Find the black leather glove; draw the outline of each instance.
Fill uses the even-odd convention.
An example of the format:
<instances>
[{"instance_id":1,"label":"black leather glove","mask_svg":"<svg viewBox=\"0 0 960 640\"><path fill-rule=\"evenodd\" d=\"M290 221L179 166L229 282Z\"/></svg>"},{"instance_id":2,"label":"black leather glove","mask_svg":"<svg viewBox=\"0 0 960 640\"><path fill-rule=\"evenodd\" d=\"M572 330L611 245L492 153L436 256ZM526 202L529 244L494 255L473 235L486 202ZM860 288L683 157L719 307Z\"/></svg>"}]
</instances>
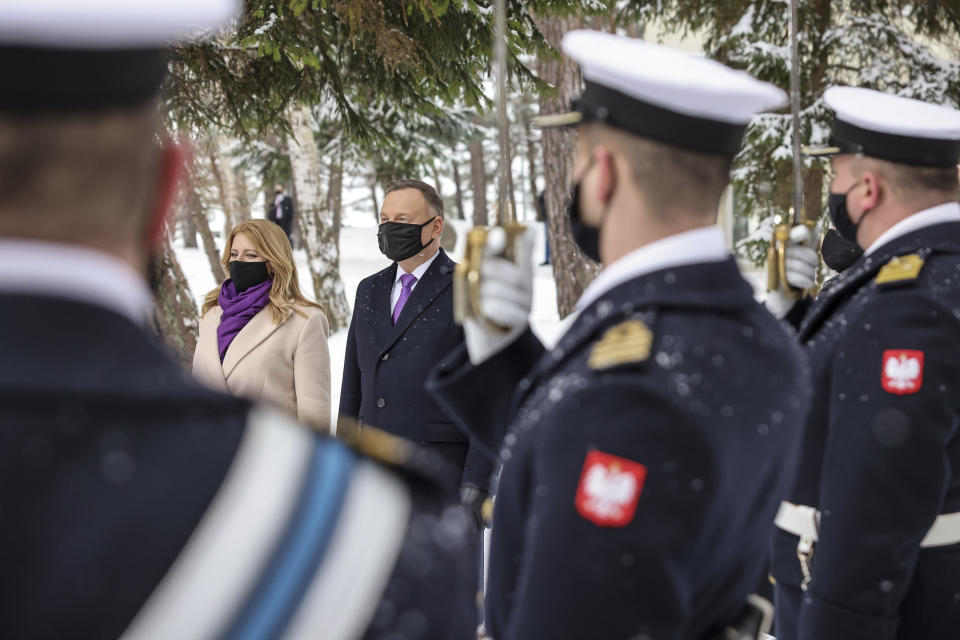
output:
<instances>
[{"instance_id":1,"label":"black leather glove","mask_svg":"<svg viewBox=\"0 0 960 640\"><path fill-rule=\"evenodd\" d=\"M480 532L484 529L486 525L483 513L483 505L489 496L488 492L473 485L465 484L460 489L460 504L466 514L470 531L475 534Z\"/></svg>"}]
</instances>

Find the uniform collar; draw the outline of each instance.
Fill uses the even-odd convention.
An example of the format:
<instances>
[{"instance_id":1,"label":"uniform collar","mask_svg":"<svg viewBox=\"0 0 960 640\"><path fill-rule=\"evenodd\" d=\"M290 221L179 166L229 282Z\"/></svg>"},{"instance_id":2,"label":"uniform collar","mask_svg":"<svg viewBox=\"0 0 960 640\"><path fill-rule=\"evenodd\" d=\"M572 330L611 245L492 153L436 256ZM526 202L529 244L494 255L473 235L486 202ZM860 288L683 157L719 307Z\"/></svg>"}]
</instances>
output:
<instances>
[{"instance_id":1,"label":"uniform collar","mask_svg":"<svg viewBox=\"0 0 960 640\"><path fill-rule=\"evenodd\" d=\"M722 232L716 225L712 225L672 235L637 249L604 268L591 283L580 297L576 306L576 311L582 311L606 293L629 280L663 269L705 262L721 262L727 260L729 253L726 249Z\"/></svg>"},{"instance_id":2,"label":"uniform collar","mask_svg":"<svg viewBox=\"0 0 960 640\"><path fill-rule=\"evenodd\" d=\"M117 258L96 250L73 245L27 240L0 238L0 292L43 295L76 300L106 308L125 316L137 324L143 324L152 309L153 298L142 276L134 271L128 264Z\"/></svg>"},{"instance_id":3,"label":"uniform collar","mask_svg":"<svg viewBox=\"0 0 960 640\"><path fill-rule=\"evenodd\" d=\"M416 278L418 282L420 281L430 266L436 259L440 255L441 249L439 249L427 260L422 264L415 268L412 273ZM395 275L394 284L406 273L398 264Z\"/></svg>"},{"instance_id":4,"label":"uniform collar","mask_svg":"<svg viewBox=\"0 0 960 640\"><path fill-rule=\"evenodd\" d=\"M895 239L901 237L919 229L947 222L960 222L960 204L953 202L948 202L913 214L897 223L882 233L866 251L864 255L870 255L883 246Z\"/></svg>"}]
</instances>

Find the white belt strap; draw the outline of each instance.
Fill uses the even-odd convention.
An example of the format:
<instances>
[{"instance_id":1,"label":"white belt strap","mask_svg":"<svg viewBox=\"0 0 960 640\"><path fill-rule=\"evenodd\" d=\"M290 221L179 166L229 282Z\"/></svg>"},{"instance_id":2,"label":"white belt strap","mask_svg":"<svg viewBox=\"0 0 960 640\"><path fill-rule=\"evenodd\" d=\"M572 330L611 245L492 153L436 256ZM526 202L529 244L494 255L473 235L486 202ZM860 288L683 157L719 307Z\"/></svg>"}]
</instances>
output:
<instances>
[{"instance_id":1,"label":"white belt strap","mask_svg":"<svg viewBox=\"0 0 960 640\"><path fill-rule=\"evenodd\" d=\"M817 542L820 519L820 513L818 509L805 505L800 505L784 501L781 504L775 519L775 523L778 528L801 538ZM929 548L947 546L960 543L960 512L939 515L920 544L921 548Z\"/></svg>"}]
</instances>

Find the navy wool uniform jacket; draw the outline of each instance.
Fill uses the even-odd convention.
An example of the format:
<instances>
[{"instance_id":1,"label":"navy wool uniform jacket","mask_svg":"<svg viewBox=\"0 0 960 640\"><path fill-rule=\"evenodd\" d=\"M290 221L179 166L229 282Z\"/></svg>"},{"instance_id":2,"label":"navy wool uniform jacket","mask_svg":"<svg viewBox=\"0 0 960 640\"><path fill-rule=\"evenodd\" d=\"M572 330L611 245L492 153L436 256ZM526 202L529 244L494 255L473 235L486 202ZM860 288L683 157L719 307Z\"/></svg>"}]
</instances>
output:
<instances>
[{"instance_id":1,"label":"navy wool uniform jacket","mask_svg":"<svg viewBox=\"0 0 960 640\"><path fill-rule=\"evenodd\" d=\"M470 437L456 426L450 414L426 392L424 385L430 371L445 355L464 342L462 329L454 323L452 280L455 263L439 248L439 254L414 288L395 325L392 320L391 294L396 278L397 263L363 280L359 284L348 334L339 409L340 414L412 441L437 454L448 464L450 489L454 491L463 483L486 489L489 485L492 462L470 443Z\"/></svg>"},{"instance_id":2,"label":"navy wool uniform jacket","mask_svg":"<svg viewBox=\"0 0 960 640\"><path fill-rule=\"evenodd\" d=\"M465 526L461 514L442 512L442 491L419 476L400 475L362 456L342 443L302 427L274 410L252 408L248 402L209 391L191 378L150 336L125 317L100 307L51 297L0 293L0 556L0 637L22 639L129 638L315 638L319 628L324 638L382 638L407 625L423 630L423 637L466 638L472 632L467 613L456 610L470 595L462 594L457 572L471 570L461 560Z\"/></svg>"},{"instance_id":3,"label":"navy wool uniform jacket","mask_svg":"<svg viewBox=\"0 0 960 640\"><path fill-rule=\"evenodd\" d=\"M778 505L793 470L792 454L809 396L802 354L788 330L755 302L733 259L724 262L688 265L642 275L612 289L584 309L556 346L547 352L529 330L512 345L476 367L470 364L464 347L452 354L431 376L430 388L503 462L495 505L486 607L488 629L497 640L532 638L639 638L700 639L733 621L765 569L764 546Z\"/></svg>"},{"instance_id":4,"label":"navy wool uniform jacket","mask_svg":"<svg viewBox=\"0 0 960 640\"><path fill-rule=\"evenodd\" d=\"M798 537L776 528L772 545L772 574L776 582L777 640L904 640L922 638L956 638L960 632L960 545L920 549L920 543L938 515L960 511L960 274L960 223L945 223L924 228L895 239L855 263L820 297L803 321L799 335L808 352L813 372L814 400L805 431L798 475L787 500L820 509L819 540L813 548L812 579L805 594L800 589L802 574L797 557ZM892 258L909 255L923 262L918 275L880 283Z\"/></svg>"}]
</instances>

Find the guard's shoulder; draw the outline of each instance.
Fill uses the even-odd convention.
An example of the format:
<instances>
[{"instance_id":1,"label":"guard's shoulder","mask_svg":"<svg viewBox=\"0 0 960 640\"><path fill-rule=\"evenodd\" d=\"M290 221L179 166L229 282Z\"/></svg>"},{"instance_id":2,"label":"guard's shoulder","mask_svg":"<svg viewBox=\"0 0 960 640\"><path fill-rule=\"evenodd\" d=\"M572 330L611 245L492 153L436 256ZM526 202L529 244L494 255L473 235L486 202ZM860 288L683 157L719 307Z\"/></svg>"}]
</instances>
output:
<instances>
[{"instance_id":1,"label":"guard's shoulder","mask_svg":"<svg viewBox=\"0 0 960 640\"><path fill-rule=\"evenodd\" d=\"M649 358L654 337L653 332L645 321L638 319L627 319L605 330L599 339L592 344L587 361L588 368L594 371L603 371L627 365L636 365L644 362Z\"/></svg>"}]
</instances>

